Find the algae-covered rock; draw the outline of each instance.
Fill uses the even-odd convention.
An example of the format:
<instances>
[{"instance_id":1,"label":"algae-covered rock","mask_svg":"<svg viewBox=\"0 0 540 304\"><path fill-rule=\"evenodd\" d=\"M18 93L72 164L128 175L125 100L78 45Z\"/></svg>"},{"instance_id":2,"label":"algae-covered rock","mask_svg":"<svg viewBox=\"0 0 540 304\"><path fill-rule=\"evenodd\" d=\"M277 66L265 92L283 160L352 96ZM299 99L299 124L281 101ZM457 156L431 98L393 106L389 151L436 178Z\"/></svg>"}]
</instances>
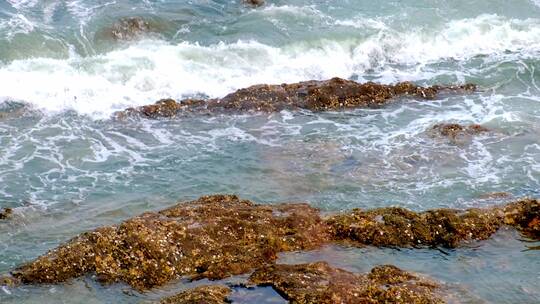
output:
<instances>
[{"instance_id":1,"label":"algae-covered rock","mask_svg":"<svg viewBox=\"0 0 540 304\"><path fill-rule=\"evenodd\" d=\"M513 226L527 236L540 240L540 204L538 200L526 199L493 208L460 210L440 209L417 212L397 207L381 208L364 211L359 209L321 219L319 211L306 204L257 205L232 195L212 195L156 212L148 212L128 220L116 226L103 227L80 235L35 260L12 271L12 277L3 278L0 283L54 283L61 282L90 273L95 273L98 279L105 283L122 281L140 290L162 285L181 276L188 276L194 279L221 279L229 276L247 273L263 265L274 263L278 252L314 249L333 241L346 241L353 244L397 247L442 246L452 248L460 246L464 241L487 239L503 225Z\"/></svg>"},{"instance_id":2,"label":"algae-covered rock","mask_svg":"<svg viewBox=\"0 0 540 304\"><path fill-rule=\"evenodd\" d=\"M149 212L128 220L117 226L104 227L88 233L84 233L11 273L23 283L55 283L78 277L90 272L95 272L99 280L106 283L121 281L141 290L160 285L180 276L189 276L196 278L220 279L228 276L246 273L258 266L275 261L277 252L315 248L328 241L325 224L320 218L317 210L305 204L258 205L231 195L216 195L203 197L195 201L179 204L171 208L158 212Z\"/></svg>"},{"instance_id":3,"label":"algae-covered rock","mask_svg":"<svg viewBox=\"0 0 540 304\"><path fill-rule=\"evenodd\" d=\"M452 248L459 246L462 241L469 240L481 240L489 238L503 223L502 219L503 213L496 209L471 209L463 211L450 209L439 209L418 213L399 207L389 207L364 211L356 209L349 213L335 215L327 220L333 235L336 239L350 241L364 245L406 247L428 246L433 247L440 246Z\"/></svg>"},{"instance_id":4,"label":"algae-covered rock","mask_svg":"<svg viewBox=\"0 0 540 304\"><path fill-rule=\"evenodd\" d=\"M127 115L139 114L150 118L165 117L172 117L180 114L193 113L264 112L274 112L284 110L292 110L305 109L315 111L321 111L363 107L377 107L389 102L396 97L408 95L415 98L432 99L441 91L473 91L476 87L470 84L459 86L443 86L421 87L409 82L404 82L393 85L386 85L369 82L362 84L352 81L338 78L322 81L308 81L290 84L272 85L256 85L236 91L220 99L200 100L189 99L178 102L171 100L163 100L153 105L127 109L123 112L117 113L117 117L123 117Z\"/></svg>"},{"instance_id":5,"label":"algae-covered rock","mask_svg":"<svg viewBox=\"0 0 540 304\"><path fill-rule=\"evenodd\" d=\"M365 303L443 303L442 299L436 294L438 284L404 271L394 266L388 265L374 267L369 274L356 274L337 268L333 268L325 262L318 262L309 264L291 265L269 265L256 270L249 279L250 283L265 286L272 286L275 290L292 303L316 303L329 304L340 303L344 304Z\"/></svg>"},{"instance_id":6,"label":"algae-covered rock","mask_svg":"<svg viewBox=\"0 0 540 304\"><path fill-rule=\"evenodd\" d=\"M509 204L504 208L505 216L504 222L508 225L513 226L527 236L536 239L540 239L540 200L536 199L524 199Z\"/></svg>"},{"instance_id":7,"label":"algae-covered rock","mask_svg":"<svg viewBox=\"0 0 540 304\"><path fill-rule=\"evenodd\" d=\"M159 304L216 304L231 303L227 299L231 292L230 288L226 286L216 285L204 285L187 290L173 296L165 298L160 300Z\"/></svg>"}]
</instances>

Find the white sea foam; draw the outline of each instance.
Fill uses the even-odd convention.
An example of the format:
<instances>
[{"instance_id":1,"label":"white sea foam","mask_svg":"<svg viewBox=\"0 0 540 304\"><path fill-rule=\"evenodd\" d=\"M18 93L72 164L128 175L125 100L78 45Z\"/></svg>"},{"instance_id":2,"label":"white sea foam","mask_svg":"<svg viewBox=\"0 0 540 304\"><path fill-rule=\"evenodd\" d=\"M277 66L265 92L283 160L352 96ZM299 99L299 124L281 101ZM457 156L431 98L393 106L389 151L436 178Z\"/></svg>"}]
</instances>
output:
<instances>
[{"instance_id":1,"label":"white sea foam","mask_svg":"<svg viewBox=\"0 0 540 304\"><path fill-rule=\"evenodd\" d=\"M405 33L398 33L386 28L380 21L373 21L373 26L379 29L380 33L362 40L303 42L277 48L254 41L240 41L229 44L223 43L207 46L186 42L174 45L159 41L142 41L127 48L98 56L82 58L75 55L66 60L40 58L14 61L0 67L0 100L24 101L46 111L60 111L72 109L80 113L106 117L116 110L149 103L165 97L180 98L190 95L203 94L212 97L222 96L236 89L259 83L278 83L335 77L349 77L354 74L362 75L367 69L380 68L382 76L388 63L421 66L408 70L399 70L383 80L387 82L405 79L410 80L421 79L434 72L420 68L424 64L451 58L461 60L480 54L497 56L510 52L518 56L539 54L540 50L540 19L514 20L492 15L483 15L476 18L452 21L442 28L428 32L415 30ZM354 25L354 21L343 21L342 25Z\"/></svg>"}]
</instances>

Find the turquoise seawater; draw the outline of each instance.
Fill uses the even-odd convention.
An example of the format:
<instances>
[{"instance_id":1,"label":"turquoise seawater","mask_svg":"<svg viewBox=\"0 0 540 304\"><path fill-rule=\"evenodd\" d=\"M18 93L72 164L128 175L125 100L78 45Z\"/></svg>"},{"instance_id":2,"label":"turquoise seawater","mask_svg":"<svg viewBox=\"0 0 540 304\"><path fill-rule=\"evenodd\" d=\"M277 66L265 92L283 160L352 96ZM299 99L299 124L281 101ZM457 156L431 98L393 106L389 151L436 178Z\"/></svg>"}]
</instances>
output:
<instances>
[{"instance_id":1,"label":"turquoise seawater","mask_svg":"<svg viewBox=\"0 0 540 304\"><path fill-rule=\"evenodd\" d=\"M0 207L16 208L13 220L0 222L0 274L32 259L81 232L114 223L149 210L157 210L210 193L232 193L263 203L306 201L327 212L394 205L420 210L442 207L461 208L492 205L498 202L481 198L482 194L504 191L516 197L540 197L540 4L538 0L414 1L272 1L254 9L238 1L0 0ZM540 303L540 251L531 249L540 245L504 229L492 239L453 250L426 250L328 247L313 252L284 254L281 262L326 260L345 269L363 272L378 264L393 264L446 282L453 301L469 303ZM443 95L435 101L401 99L380 109L363 109L324 113L307 112L191 117L182 119L117 121L109 118L112 112L166 98L219 97L240 88L259 83L278 83L337 77L385 83L409 80L421 85L471 82L479 85L478 92L464 95ZM59 285L26 286L0 289L0 303L137 303L151 301L194 284L180 281L141 295L124 285L100 286L90 276ZM429 136L426 130L442 122L478 123L494 131L459 143ZM140 15L152 24L153 32L136 40L120 42L105 34L118 19ZM270 288L234 291L235 303L284 303Z\"/></svg>"}]
</instances>

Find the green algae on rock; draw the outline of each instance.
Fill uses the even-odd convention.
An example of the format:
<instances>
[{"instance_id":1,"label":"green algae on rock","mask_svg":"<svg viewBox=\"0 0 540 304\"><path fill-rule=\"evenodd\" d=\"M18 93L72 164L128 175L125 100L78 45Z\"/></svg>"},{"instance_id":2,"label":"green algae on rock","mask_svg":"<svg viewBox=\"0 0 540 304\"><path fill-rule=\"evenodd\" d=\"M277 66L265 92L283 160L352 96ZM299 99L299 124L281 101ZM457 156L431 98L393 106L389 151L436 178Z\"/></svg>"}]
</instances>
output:
<instances>
[{"instance_id":1,"label":"green algae on rock","mask_svg":"<svg viewBox=\"0 0 540 304\"><path fill-rule=\"evenodd\" d=\"M116 117L120 118L131 115L139 115L150 118L167 117L190 113L269 112L304 109L315 111L321 111L363 107L378 107L399 96L410 96L423 99L433 99L440 91L475 91L475 86L471 84L456 86L441 86L421 87L409 82L403 82L392 85L387 85L370 82L362 84L354 81L336 78L323 81L308 81L290 84L272 85L256 85L236 91L220 99L201 100L189 99L178 102L171 99L162 100L153 105L131 108L116 114Z\"/></svg>"},{"instance_id":2,"label":"green algae on rock","mask_svg":"<svg viewBox=\"0 0 540 304\"><path fill-rule=\"evenodd\" d=\"M216 304L231 303L227 298L232 292L230 288L226 286L220 285L203 285L205 286L200 286L184 291L180 293L160 300L160 304Z\"/></svg>"},{"instance_id":3,"label":"green algae on rock","mask_svg":"<svg viewBox=\"0 0 540 304\"><path fill-rule=\"evenodd\" d=\"M369 274L356 274L337 268L333 268L326 261L306 264L292 265L269 265L256 270L249 278L250 283L265 286L272 286L275 290L292 303L304 304L313 303L331 304L336 303L350 304L357 303L443 303L444 301L435 293L440 286L433 282L404 271L394 266L388 265L378 266L372 269Z\"/></svg>"},{"instance_id":4,"label":"green algae on rock","mask_svg":"<svg viewBox=\"0 0 540 304\"><path fill-rule=\"evenodd\" d=\"M84 233L11 273L14 277L24 283L55 283L78 277L90 272L95 272L99 280L105 283L123 281L135 288L142 290L161 285L179 276L190 276L195 279L200 278L219 279L248 272L262 264L274 262L277 252L317 248L328 240L326 226L319 216L319 211L306 204L257 205L230 195L216 195L203 197L195 201L180 204L159 212L149 212L128 220L117 226L99 228L92 232Z\"/></svg>"}]
</instances>

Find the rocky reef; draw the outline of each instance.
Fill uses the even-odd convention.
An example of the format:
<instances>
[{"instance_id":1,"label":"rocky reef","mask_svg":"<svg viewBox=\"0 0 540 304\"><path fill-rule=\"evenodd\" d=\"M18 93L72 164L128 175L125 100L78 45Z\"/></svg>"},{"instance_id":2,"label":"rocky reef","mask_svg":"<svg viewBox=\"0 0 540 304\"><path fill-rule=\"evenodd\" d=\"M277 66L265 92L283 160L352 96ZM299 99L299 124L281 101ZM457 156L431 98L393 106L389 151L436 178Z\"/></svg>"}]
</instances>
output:
<instances>
[{"instance_id":1,"label":"rocky reef","mask_svg":"<svg viewBox=\"0 0 540 304\"><path fill-rule=\"evenodd\" d=\"M337 268L333 268L325 262L318 262L309 264L289 265L269 265L256 270L249 278L250 283L265 286L271 286L286 299L293 303L321 303L326 304L341 303L345 304L364 303L443 303L443 300L434 292L439 288L438 284L404 271L394 266L388 265L378 266L372 269L369 274L356 274Z\"/></svg>"},{"instance_id":2,"label":"rocky reef","mask_svg":"<svg viewBox=\"0 0 540 304\"><path fill-rule=\"evenodd\" d=\"M142 290L161 285L179 276L189 276L195 279L201 278L218 279L248 272L261 265L272 262L277 258L276 254L285 251L310 249L315 248L328 241L325 224L321 219L317 210L306 204L257 205L234 196L217 195L205 197L158 212L149 212L126 221L117 226L104 227L81 235L71 240L32 262L24 265L12 273L14 277L24 283L56 283L80 276L89 272L95 272L99 280L105 283L123 281L135 288Z\"/></svg>"},{"instance_id":3,"label":"rocky reef","mask_svg":"<svg viewBox=\"0 0 540 304\"><path fill-rule=\"evenodd\" d=\"M161 299L159 303L162 304L216 304L231 303L227 299L231 292L231 290L229 287L218 285L204 285L187 290L173 296Z\"/></svg>"},{"instance_id":4,"label":"rocky reef","mask_svg":"<svg viewBox=\"0 0 540 304\"><path fill-rule=\"evenodd\" d=\"M103 227L80 235L11 272L11 276L2 279L5 284L16 282L27 283L58 283L90 273L95 273L98 280L104 283L122 281L139 290L143 290L162 285L174 279L185 276L195 279L220 279L249 272L262 266L274 263L279 252L314 249L333 241L341 242L345 241L351 244L398 247L457 247L465 241L487 239L503 225L513 226L528 237L540 239L540 200L525 199L487 209L471 209L465 210L441 209L417 212L397 207L380 208L366 211L355 210L322 218L318 210L306 204L298 203L292 204L259 205L232 195L212 195L188 202L157 212L148 212L128 220L116 226Z\"/></svg>"},{"instance_id":5,"label":"rocky reef","mask_svg":"<svg viewBox=\"0 0 540 304\"><path fill-rule=\"evenodd\" d=\"M442 91L475 91L475 86L471 84L459 86L441 86L421 87L409 82L403 82L392 85L386 85L369 82L361 84L354 81L337 78L323 81L308 81L290 84L272 85L256 85L236 91L220 99L199 100L195 99L188 99L178 102L171 99L162 100L152 105L129 109L117 113L116 117L121 118L132 115L139 115L150 118L169 117L191 113L231 113L254 112L274 112L284 110L294 110L303 109L315 111L323 111L362 107L379 107L389 102L394 98L401 96L410 96L414 98L433 99Z\"/></svg>"}]
</instances>

